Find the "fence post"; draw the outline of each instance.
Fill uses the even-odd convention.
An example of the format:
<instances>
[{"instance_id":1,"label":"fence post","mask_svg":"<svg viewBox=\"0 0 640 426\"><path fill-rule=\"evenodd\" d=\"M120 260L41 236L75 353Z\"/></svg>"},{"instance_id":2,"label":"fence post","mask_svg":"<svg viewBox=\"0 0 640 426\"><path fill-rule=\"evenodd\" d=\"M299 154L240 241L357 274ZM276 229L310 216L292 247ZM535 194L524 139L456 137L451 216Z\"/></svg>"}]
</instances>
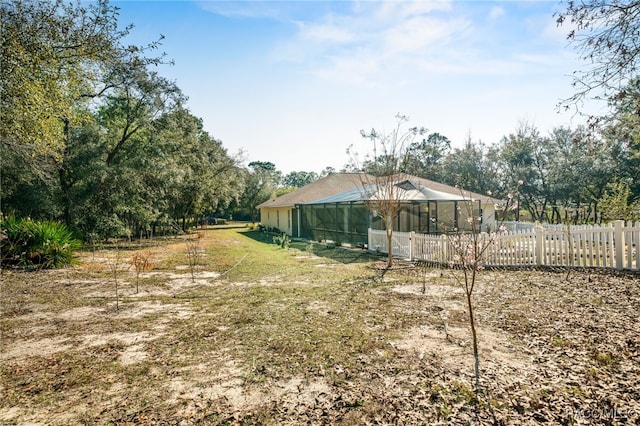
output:
<instances>
[{"instance_id":1,"label":"fence post","mask_svg":"<svg viewBox=\"0 0 640 426\"><path fill-rule=\"evenodd\" d=\"M409 261L412 261L414 258L414 254L415 242L414 244L415 236L415 231L411 231L409 235Z\"/></svg>"},{"instance_id":2,"label":"fence post","mask_svg":"<svg viewBox=\"0 0 640 426\"><path fill-rule=\"evenodd\" d=\"M489 244L493 242L489 239L488 241L488 234L485 232L481 232L479 235L479 247L476 247L476 250L480 250L481 254L480 259L476 259L481 262L482 266L487 264L487 251L490 250Z\"/></svg>"},{"instance_id":3,"label":"fence post","mask_svg":"<svg viewBox=\"0 0 640 426\"><path fill-rule=\"evenodd\" d=\"M446 234L442 234L440 238L441 240L440 244L442 248L441 252L442 254L442 262L440 263L446 264L444 265L448 264L449 259L448 256L448 237Z\"/></svg>"},{"instance_id":4,"label":"fence post","mask_svg":"<svg viewBox=\"0 0 640 426\"><path fill-rule=\"evenodd\" d=\"M615 260L616 269L621 271L624 267L624 256L625 242L623 229L624 225L624 220L615 220L614 223L614 235L615 255L616 259Z\"/></svg>"},{"instance_id":5,"label":"fence post","mask_svg":"<svg viewBox=\"0 0 640 426\"><path fill-rule=\"evenodd\" d=\"M536 263L539 267L544 265L545 249L545 242L544 229L541 225L537 223L534 229L534 236L536 248Z\"/></svg>"}]
</instances>

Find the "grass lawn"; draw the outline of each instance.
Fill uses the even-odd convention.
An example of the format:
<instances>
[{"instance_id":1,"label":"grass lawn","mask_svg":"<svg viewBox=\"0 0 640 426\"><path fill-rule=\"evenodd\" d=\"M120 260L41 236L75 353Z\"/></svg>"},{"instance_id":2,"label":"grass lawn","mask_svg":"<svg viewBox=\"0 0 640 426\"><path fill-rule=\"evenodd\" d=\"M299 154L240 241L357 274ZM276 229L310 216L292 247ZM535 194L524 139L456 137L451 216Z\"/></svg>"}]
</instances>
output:
<instances>
[{"instance_id":1,"label":"grass lawn","mask_svg":"<svg viewBox=\"0 0 640 426\"><path fill-rule=\"evenodd\" d=\"M31 272L3 271L1 279L0 424L84 424L153 425L300 424L640 424L640 281L637 277L582 271L556 273L548 271L482 271L475 295L480 342L482 394L480 404L474 404L472 351L463 294L450 270L419 268L406 265L384 272L378 259L365 252L294 241L289 249L273 244L270 236L245 229L206 229L200 234L82 252L77 266L63 270ZM135 256L148 264L136 271Z\"/></svg>"}]
</instances>

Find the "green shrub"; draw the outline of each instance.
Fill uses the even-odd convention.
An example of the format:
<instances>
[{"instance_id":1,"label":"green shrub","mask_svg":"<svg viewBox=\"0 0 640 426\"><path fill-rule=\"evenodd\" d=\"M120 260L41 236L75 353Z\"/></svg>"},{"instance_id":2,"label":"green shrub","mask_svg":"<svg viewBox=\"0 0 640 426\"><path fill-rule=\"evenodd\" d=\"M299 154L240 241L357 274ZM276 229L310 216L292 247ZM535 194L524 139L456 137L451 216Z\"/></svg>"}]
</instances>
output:
<instances>
[{"instance_id":1,"label":"green shrub","mask_svg":"<svg viewBox=\"0 0 640 426\"><path fill-rule=\"evenodd\" d=\"M273 236L273 242L278 245L282 248L289 248L291 242L289 236L284 233L283 232L281 236Z\"/></svg>"},{"instance_id":2,"label":"green shrub","mask_svg":"<svg viewBox=\"0 0 640 426\"><path fill-rule=\"evenodd\" d=\"M34 221L30 219L18 219L9 217L2 219L0 224L1 234L0 251L2 255L2 266L26 268L42 268L47 269L58 268L72 263L74 252L80 248L80 241L74 238L71 232L62 224L52 221Z\"/></svg>"}]
</instances>

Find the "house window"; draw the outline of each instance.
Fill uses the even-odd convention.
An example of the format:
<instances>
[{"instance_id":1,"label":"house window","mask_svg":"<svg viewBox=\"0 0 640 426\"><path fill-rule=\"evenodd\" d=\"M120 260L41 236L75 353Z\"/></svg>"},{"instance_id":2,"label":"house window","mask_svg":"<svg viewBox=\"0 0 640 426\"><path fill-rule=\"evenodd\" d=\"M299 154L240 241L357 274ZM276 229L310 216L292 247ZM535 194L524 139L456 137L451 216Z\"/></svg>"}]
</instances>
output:
<instances>
[{"instance_id":1,"label":"house window","mask_svg":"<svg viewBox=\"0 0 640 426\"><path fill-rule=\"evenodd\" d=\"M287 229L291 229L291 210L288 210L287 213Z\"/></svg>"},{"instance_id":2,"label":"house window","mask_svg":"<svg viewBox=\"0 0 640 426\"><path fill-rule=\"evenodd\" d=\"M276 212L277 216L276 221L277 219L277 227L280 228L280 213L279 215L280 211L278 209Z\"/></svg>"}]
</instances>

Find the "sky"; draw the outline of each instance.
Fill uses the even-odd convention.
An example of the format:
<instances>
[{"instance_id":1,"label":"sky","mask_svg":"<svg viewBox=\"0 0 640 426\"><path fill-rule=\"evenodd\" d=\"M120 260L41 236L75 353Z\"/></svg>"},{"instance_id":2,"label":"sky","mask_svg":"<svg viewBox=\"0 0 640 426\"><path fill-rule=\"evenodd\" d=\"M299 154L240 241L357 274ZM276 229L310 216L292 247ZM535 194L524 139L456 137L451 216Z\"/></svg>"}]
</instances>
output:
<instances>
[{"instance_id":1,"label":"sky","mask_svg":"<svg viewBox=\"0 0 640 426\"><path fill-rule=\"evenodd\" d=\"M205 0L201 1L111 1L120 8L120 25L135 24L126 42L142 45L164 36L160 50L175 62L173 66L162 66L158 73L175 81L188 98L187 108L203 120L205 131L222 142L231 155L242 153L245 165L252 161L270 161L284 174L294 171L320 172L328 166L340 171L349 160L346 150L350 145L363 156L372 146L359 132L364 129L389 134L397 124L397 113L409 117L405 127L421 126L450 138L453 147L461 147L468 139L490 145L516 130L520 123L534 124L544 135L556 126L578 126L583 118L557 108L558 102L572 93L572 73L583 65L566 39L567 28L557 28L553 14L564 7L559 1L366 1L231 1Z\"/></svg>"}]
</instances>

